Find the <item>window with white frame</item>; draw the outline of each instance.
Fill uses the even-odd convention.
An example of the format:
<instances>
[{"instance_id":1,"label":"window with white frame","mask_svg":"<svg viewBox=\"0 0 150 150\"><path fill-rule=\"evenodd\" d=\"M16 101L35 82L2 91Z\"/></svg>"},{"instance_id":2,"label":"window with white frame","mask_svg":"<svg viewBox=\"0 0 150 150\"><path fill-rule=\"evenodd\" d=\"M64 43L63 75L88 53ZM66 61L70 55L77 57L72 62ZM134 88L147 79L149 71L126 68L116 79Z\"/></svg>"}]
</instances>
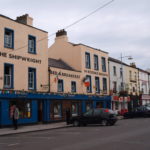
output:
<instances>
[{"instance_id":1,"label":"window with white frame","mask_svg":"<svg viewBox=\"0 0 150 150\"><path fill-rule=\"evenodd\" d=\"M86 51L85 56L85 67L89 69L91 68L90 61L90 53L87 53Z\"/></svg>"},{"instance_id":2,"label":"window with white frame","mask_svg":"<svg viewBox=\"0 0 150 150\"><path fill-rule=\"evenodd\" d=\"M100 93L100 84L99 77L95 77L95 89L96 93Z\"/></svg>"},{"instance_id":3,"label":"window with white frame","mask_svg":"<svg viewBox=\"0 0 150 150\"><path fill-rule=\"evenodd\" d=\"M102 71L105 72L106 72L106 58L104 57L101 58L102 60L101 59L102 63Z\"/></svg>"},{"instance_id":4,"label":"window with white frame","mask_svg":"<svg viewBox=\"0 0 150 150\"><path fill-rule=\"evenodd\" d=\"M58 92L63 92L64 90L63 85L64 87L63 83L63 80L62 79L58 79Z\"/></svg>"},{"instance_id":5,"label":"window with white frame","mask_svg":"<svg viewBox=\"0 0 150 150\"><path fill-rule=\"evenodd\" d=\"M34 54L36 53L36 37L29 35L28 38L28 52Z\"/></svg>"},{"instance_id":6,"label":"window with white frame","mask_svg":"<svg viewBox=\"0 0 150 150\"><path fill-rule=\"evenodd\" d=\"M98 60L98 56L96 55L94 55L94 69L97 70L99 69Z\"/></svg>"},{"instance_id":7,"label":"window with white frame","mask_svg":"<svg viewBox=\"0 0 150 150\"><path fill-rule=\"evenodd\" d=\"M34 68L29 68L28 71L28 89L31 90L36 90L36 69Z\"/></svg>"},{"instance_id":8,"label":"window with white frame","mask_svg":"<svg viewBox=\"0 0 150 150\"><path fill-rule=\"evenodd\" d=\"M103 92L106 93L107 93L107 79L105 78L103 78Z\"/></svg>"},{"instance_id":9,"label":"window with white frame","mask_svg":"<svg viewBox=\"0 0 150 150\"><path fill-rule=\"evenodd\" d=\"M11 64L4 64L4 88L13 88L13 81L14 77L13 76L13 65Z\"/></svg>"},{"instance_id":10,"label":"window with white frame","mask_svg":"<svg viewBox=\"0 0 150 150\"><path fill-rule=\"evenodd\" d=\"M12 48L13 50L14 46L14 31L10 29L5 28L4 37L4 47L7 48Z\"/></svg>"},{"instance_id":11,"label":"window with white frame","mask_svg":"<svg viewBox=\"0 0 150 150\"><path fill-rule=\"evenodd\" d=\"M71 83L71 92L76 92L76 83L77 82L73 81Z\"/></svg>"}]
</instances>

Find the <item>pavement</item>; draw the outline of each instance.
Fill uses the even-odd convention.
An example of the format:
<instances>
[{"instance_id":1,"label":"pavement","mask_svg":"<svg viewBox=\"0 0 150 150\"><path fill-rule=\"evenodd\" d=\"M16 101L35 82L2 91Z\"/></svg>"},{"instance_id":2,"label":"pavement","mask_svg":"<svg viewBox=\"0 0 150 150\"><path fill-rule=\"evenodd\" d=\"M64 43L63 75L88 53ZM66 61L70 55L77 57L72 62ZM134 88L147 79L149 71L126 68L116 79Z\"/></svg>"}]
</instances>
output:
<instances>
[{"instance_id":1,"label":"pavement","mask_svg":"<svg viewBox=\"0 0 150 150\"><path fill-rule=\"evenodd\" d=\"M66 125L66 122L61 122L57 123L54 123L44 124L28 125L22 126L24 125L18 126L18 129L16 130L15 131L13 127L1 128L0 129L0 136L15 134L24 133L31 132L40 131L53 129L64 128L71 126L72 125Z\"/></svg>"},{"instance_id":2,"label":"pavement","mask_svg":"<svg viewBox=\"0 0 150 150\"><path fill-rule=\"evenodd\" d=\"M64 128L72 126L73 125L66 125L66 122L60 122L56 123L42 124L31 125L27 125L23 126L24 125L18 126L18 129L16 130L13 129L13 127L1 128L0 129L0 136L15 134L25 133L30 132L40 131L47 130L55 129ZM124 119L123 118L122 116L118 116L118 120Z\"/></svg>"}]
</instances>

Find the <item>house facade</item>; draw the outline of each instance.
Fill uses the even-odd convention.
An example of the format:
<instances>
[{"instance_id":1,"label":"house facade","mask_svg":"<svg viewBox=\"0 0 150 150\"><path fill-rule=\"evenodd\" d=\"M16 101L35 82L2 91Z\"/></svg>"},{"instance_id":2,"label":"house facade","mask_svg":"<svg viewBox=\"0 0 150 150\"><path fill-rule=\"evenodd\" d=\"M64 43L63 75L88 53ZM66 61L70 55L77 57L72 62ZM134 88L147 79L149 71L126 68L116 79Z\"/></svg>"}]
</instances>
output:
<instances>
[{"instance_id":1,"label":"house facade","mask_svg":"<svg viewBox=\"0 0 150 150\"><path fill-rule=\"evenodd\" d=\"M113 110L118 111L119 111L123 110L128 109L128 103L130 100L130 98L128 94L127 95L128 91L128 87L127 85L128 83L125 76L126 72L126 70L127 64L124 63L119 60L109 57L109 68L110 84L110 94L112 97L112 105L111 105Z\"/></svg>"},{"instance_id":2,"label":"house facade","mask_svg":"<svg viewBox=\"0 0 150 150\"><path fill-rule=\"evenodd\" d=\"M38 117L41 115L40 112L41 103L36 95L37 92L48 92L48 88L46 86L45 89L42 85L48 85L48 71L47 67L42 66L48 66L48 33L40 29L33 27L33 19L27 14L22 16L18 17L14 20L5 16L0 15L0 60L0 95L0 125L9 125L13 123L10 117L11 107L15 103L18 107L20 112L20 116L19 123L33 123L38 122ZM39 110L39 116L37 115Z\"/></svg>"},{"instance_id":3,"label":"house facade","mask_svg":"<svg viewBox=\"0 0 150 150\"><path fill-rule=\"evenodd\" d=\"M82 112L86 111L90 108L102 107L106 108L111 108L111 98L109 95L109 84L108 61L108 53L101 50L96 49L83 44L73 44L68 41L67 33L65 30L61 30L56 33L55 43L49 48L49 58L50 80L50 91L61 95L62 94L68 96L73 95L69 99L64 97L63 100L55 99L51 103L59 103L59 109L61 105L62 113L62 118L64 118L65 110L70 109L72 115L75 115L74 110L76 110L76 115ZM55 107L51 105L51 111L52 109L54 114Z\"/></svg>"}]
</instances>

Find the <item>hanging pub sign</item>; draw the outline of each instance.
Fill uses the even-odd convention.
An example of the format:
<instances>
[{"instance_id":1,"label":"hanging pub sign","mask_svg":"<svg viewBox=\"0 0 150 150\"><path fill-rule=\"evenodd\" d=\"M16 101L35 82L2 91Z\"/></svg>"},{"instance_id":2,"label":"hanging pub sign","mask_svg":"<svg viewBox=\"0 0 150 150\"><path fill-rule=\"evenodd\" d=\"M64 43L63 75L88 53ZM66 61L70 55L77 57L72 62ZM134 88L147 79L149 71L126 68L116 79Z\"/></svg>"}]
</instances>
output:
<instances>
[{"instance_id":1,"label":"hanging pub sign","mask_svg":"<svg viewBox=\"0 0 150 150\"><path fill-rule=\"evenodd\" d=\"M28 57L20 56L21 55L16 55L9 53L4 52L0 52L0 57L2 57L16 60L21 60L22 61L36 63L41 64L42 61L40 59L36 59Z\"/></svg>"}]
</instances>

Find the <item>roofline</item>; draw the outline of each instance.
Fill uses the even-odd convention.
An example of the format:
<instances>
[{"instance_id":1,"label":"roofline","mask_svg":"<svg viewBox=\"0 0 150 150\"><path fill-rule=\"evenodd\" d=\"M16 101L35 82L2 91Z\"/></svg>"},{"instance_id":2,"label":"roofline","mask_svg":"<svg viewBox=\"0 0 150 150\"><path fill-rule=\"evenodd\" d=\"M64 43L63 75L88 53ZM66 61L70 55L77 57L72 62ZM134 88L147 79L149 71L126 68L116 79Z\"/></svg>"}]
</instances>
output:
<instances>
[{"instance_id":1,"label":"roofline","mask_svg":"<svg viewBox=\"0 0 150 150\"><path fill-rule=\"evenodd\" d=\"M138 68L138 70L145 73L150 74L150 72L147 71L140 68Z\"/></svg>"},{"instance_id":2,"label":"roofline","mask_svg":"<svg viewBox=\"0 0 150 150\"><path fill-rule=\"evenodd\" d=\"M50 67L55 68L57 68L69 71L78 72L83 72L81 71L75 70L63 69L65 68L51 66L50 65L47 67L52 68Z\"/></svg>"},{"instance_id":3,"label":"roofline","mask_svg":"<svg viewBox=\"0 0 150 150\"><path fill-rule=\"evenodd\" d=\"M6 19L8 19L15 22L15 23L19 23L19 24L27 26L41 31L47 33L48 33L48 32L38 28L25 24L18 22L17 21L6 16L0 14L0 17L2 17Z\"/></svg>"},{"instance_id":4,"label":"roofline","mask_svg":"<svg viewBox=\"0 0 150 150\"><path fill-rule=\"evenodd\" d=\"M88 47L98 51L100 51L104 53L108 54L108 52L104 51L103 50L92 47L81 43L77 44L75 44L70 42L68 42L74 46L80 46L80 45Z\"/></svg>"}]
</instances>

